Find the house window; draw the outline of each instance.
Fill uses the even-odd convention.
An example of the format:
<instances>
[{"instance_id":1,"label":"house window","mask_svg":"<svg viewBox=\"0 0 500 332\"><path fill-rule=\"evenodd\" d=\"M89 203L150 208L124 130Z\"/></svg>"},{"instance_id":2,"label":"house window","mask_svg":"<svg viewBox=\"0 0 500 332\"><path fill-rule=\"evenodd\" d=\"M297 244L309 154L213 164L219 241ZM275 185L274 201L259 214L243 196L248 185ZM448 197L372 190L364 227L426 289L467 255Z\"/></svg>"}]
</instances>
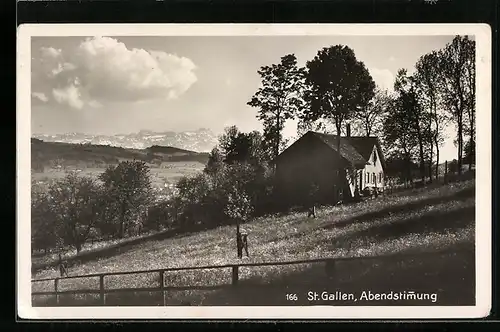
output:
<instances>
[{"instance_id":1,"label":"house window","mask_svg":"<svg viewBox=\"0 0 500 332\"><path fill-rule=\"evenodd\" d=\"M365 182L367 185L370 181L369 178L369 174L367 171L365 174Z\"/></svg>"},{"instance_id":2,"label":"house window","mask_svg":"<svg viewBox=\"0 0 500 332\"><path fill-rule=\"evenodd\" d=\"M374 167L376 165L377 159L377 154L375 150L373 157L373 159Z\"/></svg>"},{"instance_id":3,"label":"house window","mask_svg":"<svg viewBox=\"0 0 500 332\"><path fill-rule=\"evenodd\" d=\"M376 181L376 175L374 171L372 174L372 182L375 183Z\"/></svg>"},{"instance_id":4,"label":"house window","mask_svg":"<svg viewBox=\"0 0 500 332\"><path fill-rule=\"evenodd\" d=\"M382 172L379 173L379 178L378 182L381 183L382 181Z\"/></svg>"}]
</instances>

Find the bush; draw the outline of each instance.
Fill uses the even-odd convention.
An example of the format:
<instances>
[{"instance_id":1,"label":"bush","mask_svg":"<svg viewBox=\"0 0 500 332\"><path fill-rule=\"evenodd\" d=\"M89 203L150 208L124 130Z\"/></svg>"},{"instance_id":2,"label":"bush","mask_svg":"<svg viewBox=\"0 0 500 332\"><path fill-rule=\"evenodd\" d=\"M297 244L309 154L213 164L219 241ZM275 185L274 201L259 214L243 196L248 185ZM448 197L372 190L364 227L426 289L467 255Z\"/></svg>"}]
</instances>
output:
<instances>
[{"instance_id":1,"label":"bush","mask_svg":"<svg viewBox=\"0 0 500 332\"><path fill-rule=\"evenodd\" d=\"M39 191L37 187L33 187L31 197L31 236L32 250L42 250L45 252L50 249L57 247L61 245L61 240L58 234L58 226L56 217L50 206L49 195L45 192Z\"/></svg>"}]
</instances>

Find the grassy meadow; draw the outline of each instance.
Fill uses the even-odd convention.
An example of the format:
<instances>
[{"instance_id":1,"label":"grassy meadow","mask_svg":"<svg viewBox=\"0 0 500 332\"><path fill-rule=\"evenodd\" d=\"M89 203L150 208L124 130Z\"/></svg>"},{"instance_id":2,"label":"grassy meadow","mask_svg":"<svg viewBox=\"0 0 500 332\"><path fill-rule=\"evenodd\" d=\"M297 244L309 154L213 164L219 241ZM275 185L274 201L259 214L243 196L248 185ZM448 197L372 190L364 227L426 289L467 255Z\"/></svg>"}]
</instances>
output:
<instances>
[{"instance_id":1,"label":"grassy meadow","mask_svg":"<svg viewBox=\"0 0 500 332\"><path fill-rule=\"evenodd\" d=\"M474 305L475 185L473 179L432 188L415 189L354 204L320 208L316 219L307 218L304 212L259 218L242 226L249 232L249 258L236 259L235 227L223 227L198 233L162 236L118 248L94 260L72 266L68 272L72 275L179 267L258 262L283 261L332 257L368 256L377 257L394 253L415 253L449 248L458 249L455 254L434 255L402 261L378 258L337 263L335 280L327 278L322 264L311 264L240 268L240 282L250 287L204 291L170 291L166 293L168 305L268 305L321 304L308 302L305 295L307 291L336 290L358 292L362 290L387 291L419 290L427 292L434 291L439 293L438 305ZM231 283L231 269L223 269L165 272L165 286L221 285ZM111 276L105 278L105 288L157 287L159 281L157 272L131 275ZM127 294L107 294L107 305L157 305L162 303L162 294L144 292ZM99 289L99 278L60 279L58 290ZM96 302L92 295L63 295L60 300L69 305L88 305ZM37 282L32 284L32 291L52 291L52 282ZM51 267L32 276L36 279L58 276L58 272ZM293 303L285 300L285 293L299 293L299 302ZM47 305L54 299L37 296L34 305ZM408 301L398 305L428 305L433 303ZM388 305L381 301L364 305ZM349 306L355 303L342 303Z\"/></svg>"}]
</instances>

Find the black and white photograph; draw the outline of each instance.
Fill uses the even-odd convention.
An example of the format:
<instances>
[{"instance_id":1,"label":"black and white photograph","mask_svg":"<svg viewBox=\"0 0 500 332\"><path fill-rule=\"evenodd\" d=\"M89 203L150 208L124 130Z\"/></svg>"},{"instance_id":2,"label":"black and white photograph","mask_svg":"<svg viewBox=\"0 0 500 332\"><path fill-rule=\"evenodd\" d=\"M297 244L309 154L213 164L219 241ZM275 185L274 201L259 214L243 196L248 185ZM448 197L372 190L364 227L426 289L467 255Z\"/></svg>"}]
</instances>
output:
<instances>
[{"instance_id":1,"label":"black and white photograph","mask_svg":"<svg viewBox=\"0 0 500 332\"><path fill-rule=\"evenodd\" d=\"M18 35L18 219L17 223L18 307L21 316L36 318L424 318L482 317L488 314L491 304L491 35L488 25L372 24L302 24L53 25L22 25Z\"/></svg>"}]
</instances>

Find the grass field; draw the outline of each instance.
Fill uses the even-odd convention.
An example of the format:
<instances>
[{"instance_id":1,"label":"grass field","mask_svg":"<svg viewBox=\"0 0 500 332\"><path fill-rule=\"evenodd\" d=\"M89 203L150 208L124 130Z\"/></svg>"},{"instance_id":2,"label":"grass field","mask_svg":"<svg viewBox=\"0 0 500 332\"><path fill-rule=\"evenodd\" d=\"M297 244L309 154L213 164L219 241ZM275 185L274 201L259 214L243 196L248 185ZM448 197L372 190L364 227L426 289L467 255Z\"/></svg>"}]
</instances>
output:
<instances>
[{"instance_id":1,"label":"grass field","mask_svg":"<svg viewBox=\"0 0 500 332\"><path fill-rule=\"evenodd\" d=\"M308 289L329 287L329 292L337 289L357 291L362 289L385 290L416 290L441 292L439 305L474 304L474 260L475 188L474 181L465 181L430 189L426 188L412 190L355 204L319 209L317 219L309 219L302 213L257 219L243 226L249 233L250 258L245 258L243 262L281 261L327 257L376 256L399 252L419 252L448 248L467 249L469 253L444 256L435 255L424 260L345 262L334 284L329 280L323 280L324 269L310 264L277 267L245 268L239 273L243 283L276 285L272 288L261 288L260 292L251 288L228 291L186 291L169 293L169 304L202 304L206 305L249 304L284 304L284 292L304 292ZM115 253L71 268L71 275L188 266L232 264L239 261L235 256L234 227L221 227L209 231L150 240L117 249ZM230 269L166 273L166 284L170 286L205 285L230 283ZM105 288L154 287L158 282L157 275L145 273L138 275L108 277ZM158 294L136 294L128 296L108 295L108 304L158 305ZM98 288L98 279L61 279L59 290ZM48 282L33 283L32 291L50 291L54 285ZM36 273L33 278L57 277L57 273L53 268ZM89 301L91 296L87 296L84 302ZM47 301L41 298L36 303ZM379 302L371 305L383 305Z\"/></svg>"}]
</instances>

